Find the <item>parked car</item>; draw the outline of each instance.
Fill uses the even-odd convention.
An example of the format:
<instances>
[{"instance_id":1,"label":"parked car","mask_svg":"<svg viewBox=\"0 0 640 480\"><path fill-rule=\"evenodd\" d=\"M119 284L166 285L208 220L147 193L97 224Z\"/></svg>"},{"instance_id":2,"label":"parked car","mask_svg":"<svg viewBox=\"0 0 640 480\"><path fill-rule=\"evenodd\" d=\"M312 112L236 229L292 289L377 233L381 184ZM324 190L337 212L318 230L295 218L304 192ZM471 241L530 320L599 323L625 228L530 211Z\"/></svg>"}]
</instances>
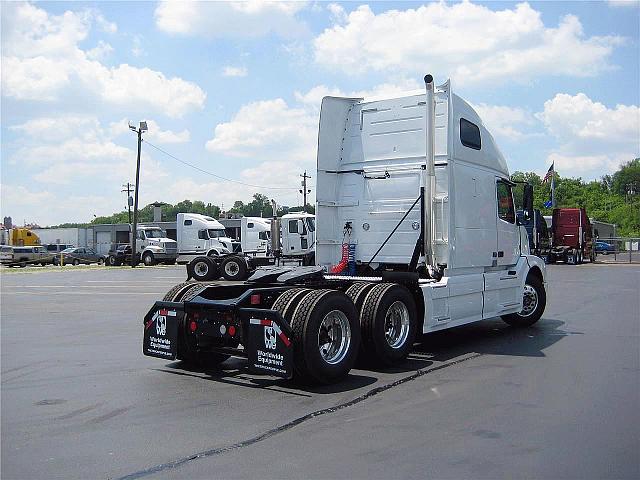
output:
<instances>
[{"instance_id":1,"label":"parked car","mask_svg":"<svg viewBox=\"0 0 640 480\"><path fill-rule=\"evenodd\" d=\"M82 247L72 247L62 251L60 255L55 255L53 262L57 265L60 261L60 256L63 257L64 264L70 264L75 265L96 263L101 264L104 258L91 249Z\"/></svg>"},{"instance_id":2,"label":"parked car","mask_svg":"<svg viewBox=\"0 0 640 480\"><path fill-rule=\"evenodd\" d=\"M132 250L130 245L126 244L127 245L120 245L114 250L110 250L106 257L105 263L110 266L118 266L131 263L131 254Z\"/></svg>"},{"instance_id":3,"label":"parked car","mask_svg":"<svg viewBox=\"0 0 640 480\"><path fill-rule=\"evenodd\" d=\"M10 247L4 246L2 249L1 263L7 265L24 267L29 264L39 264L44 265L52 263L53 259L52 254L47 251L45 247L41 246L16 246Z\"/></svg>"},{"instance_id":4,"label":"parked car","mask_svg":"<svg viewBox=\"0 0 640 480\"><path fill-rule=\"evenodd\" d=\"M55 244L47 244L45 247L48 251L54 254L58 254L65 250L70 248L74 248L74 245L70 244L62 244L59 243Z\"/></svg>"},{"instance_id":5,"label":"parked car","mask_svg":"<svg viewBox=\"0 0 640 480\"><path fill-rule=\"evenodd\" d=\"M595 250L597 254L601 254L606 255L610 253L615 253L615 246L609 243L602 241L596 241L595 244Z\"/></svg>"}]
</instances>

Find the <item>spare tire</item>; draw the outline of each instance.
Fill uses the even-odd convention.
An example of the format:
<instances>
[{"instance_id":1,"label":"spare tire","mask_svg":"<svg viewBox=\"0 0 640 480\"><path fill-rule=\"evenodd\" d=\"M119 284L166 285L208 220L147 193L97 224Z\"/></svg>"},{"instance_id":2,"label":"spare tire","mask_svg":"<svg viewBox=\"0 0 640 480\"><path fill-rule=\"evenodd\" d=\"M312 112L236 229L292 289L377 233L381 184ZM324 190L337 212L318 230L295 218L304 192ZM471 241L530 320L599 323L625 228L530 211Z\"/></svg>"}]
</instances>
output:
<instances>
[{"instance_id":1,"label":"spare tire","mask_svg":"<svg viewBox=\"0 0 640 480\"><path fill-rule=\"evenodd\" d=\"M219 278L219 270L216 264L211 258L204 256L200 256L191 261L187 266L188 276L198 281L206 281Z\"/></svg>"}]
</instances>

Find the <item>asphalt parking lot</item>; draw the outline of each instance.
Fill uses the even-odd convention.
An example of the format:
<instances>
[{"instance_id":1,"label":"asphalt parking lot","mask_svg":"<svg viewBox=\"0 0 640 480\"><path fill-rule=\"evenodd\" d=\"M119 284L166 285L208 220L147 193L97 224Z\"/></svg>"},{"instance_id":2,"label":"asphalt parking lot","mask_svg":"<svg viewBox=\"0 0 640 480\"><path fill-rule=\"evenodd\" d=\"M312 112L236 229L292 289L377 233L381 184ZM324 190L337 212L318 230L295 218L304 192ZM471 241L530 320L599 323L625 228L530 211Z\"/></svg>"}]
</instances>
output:
<instances>
[{"instance_id":1,"label":"asphalt parking lot","mask_svg":"<svg viewBox=\"0 0 640 480\"><path fill-rule=\"evenodd\" d=\"M228 360L219 371L186 371L180 362L169 363L141 355L142 318L153 302L185 277L184 267L122 268L91 267L2 270L1 283L1 373L2 479L173 478L640 478L640 265L549 265L548 306L542 321L530 329L516 331L497 319L423 337L405 366L386 371L353 370L345 382L329 387L310 388L246 373L240 360Z\"/></svg>"}]
</instances>

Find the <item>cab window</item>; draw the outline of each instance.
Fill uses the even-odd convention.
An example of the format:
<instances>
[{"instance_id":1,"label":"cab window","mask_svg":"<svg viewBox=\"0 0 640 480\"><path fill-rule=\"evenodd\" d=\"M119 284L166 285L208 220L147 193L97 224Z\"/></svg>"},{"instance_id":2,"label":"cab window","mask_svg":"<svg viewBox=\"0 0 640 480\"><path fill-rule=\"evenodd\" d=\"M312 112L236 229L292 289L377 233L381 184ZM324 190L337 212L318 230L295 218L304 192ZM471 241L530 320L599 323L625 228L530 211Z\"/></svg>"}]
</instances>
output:
<instances>
[{"instance_id":1,"label":"cab window","mask_svg":"<svg viewBox=\"0 0 640 480\"><path fill-rule=\"evenodd\" d=\"M511 223L515 223L515 211L511 189L511 185L501 180L497 182L498 217L502 220Z\"/></svg>"},{"instance_id":2,"label":"cab window","mask_svg":"<svg viewBox=\"0 0 640 480\"><path fill-rule=\"evenodd\" d=\"M289 220L288 225L289 223L288 229L289 233L298 233L298 221L296 220Z\"/></svg>"}]
</instances>

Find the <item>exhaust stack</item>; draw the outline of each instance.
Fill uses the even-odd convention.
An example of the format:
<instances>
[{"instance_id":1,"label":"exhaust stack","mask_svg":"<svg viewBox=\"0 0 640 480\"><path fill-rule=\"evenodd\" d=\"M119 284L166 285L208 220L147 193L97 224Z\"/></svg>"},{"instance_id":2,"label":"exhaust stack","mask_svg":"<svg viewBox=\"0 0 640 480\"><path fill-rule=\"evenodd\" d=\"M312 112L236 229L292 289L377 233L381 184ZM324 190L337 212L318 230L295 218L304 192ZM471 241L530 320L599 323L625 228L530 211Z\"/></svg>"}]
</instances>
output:
<instances>
[{"instance_id":1,"label":"exhaust stack","mask_svg":"<svg viewBox=\"0 0 640 480\"><path fill-rule=\"evenodd\" d=\"M271 250L276 257L280 249L280 222L277 216L277 206L276 201L272 199L271 201L272 207L273 213L272 211L271 234Z\"/></svg>"},{"instance_id":2,"label":"exhaust stack","mask_svg":"<svg viewBox=\"0 0 640 480\"><path fill-rule=\"evenodd\" d=\"M435 112L434 89L433 79L432 75L428 74L424 77L426 92L425 138L426 144L426 171L425 194L423 216L422 220L424 227L423 249L427 266L435 267L435 261L433 247L433 232L434 228L433 215L433 197L436 188L435 175L434 142L435 144Z\"/></svg>"}]
</instances>

